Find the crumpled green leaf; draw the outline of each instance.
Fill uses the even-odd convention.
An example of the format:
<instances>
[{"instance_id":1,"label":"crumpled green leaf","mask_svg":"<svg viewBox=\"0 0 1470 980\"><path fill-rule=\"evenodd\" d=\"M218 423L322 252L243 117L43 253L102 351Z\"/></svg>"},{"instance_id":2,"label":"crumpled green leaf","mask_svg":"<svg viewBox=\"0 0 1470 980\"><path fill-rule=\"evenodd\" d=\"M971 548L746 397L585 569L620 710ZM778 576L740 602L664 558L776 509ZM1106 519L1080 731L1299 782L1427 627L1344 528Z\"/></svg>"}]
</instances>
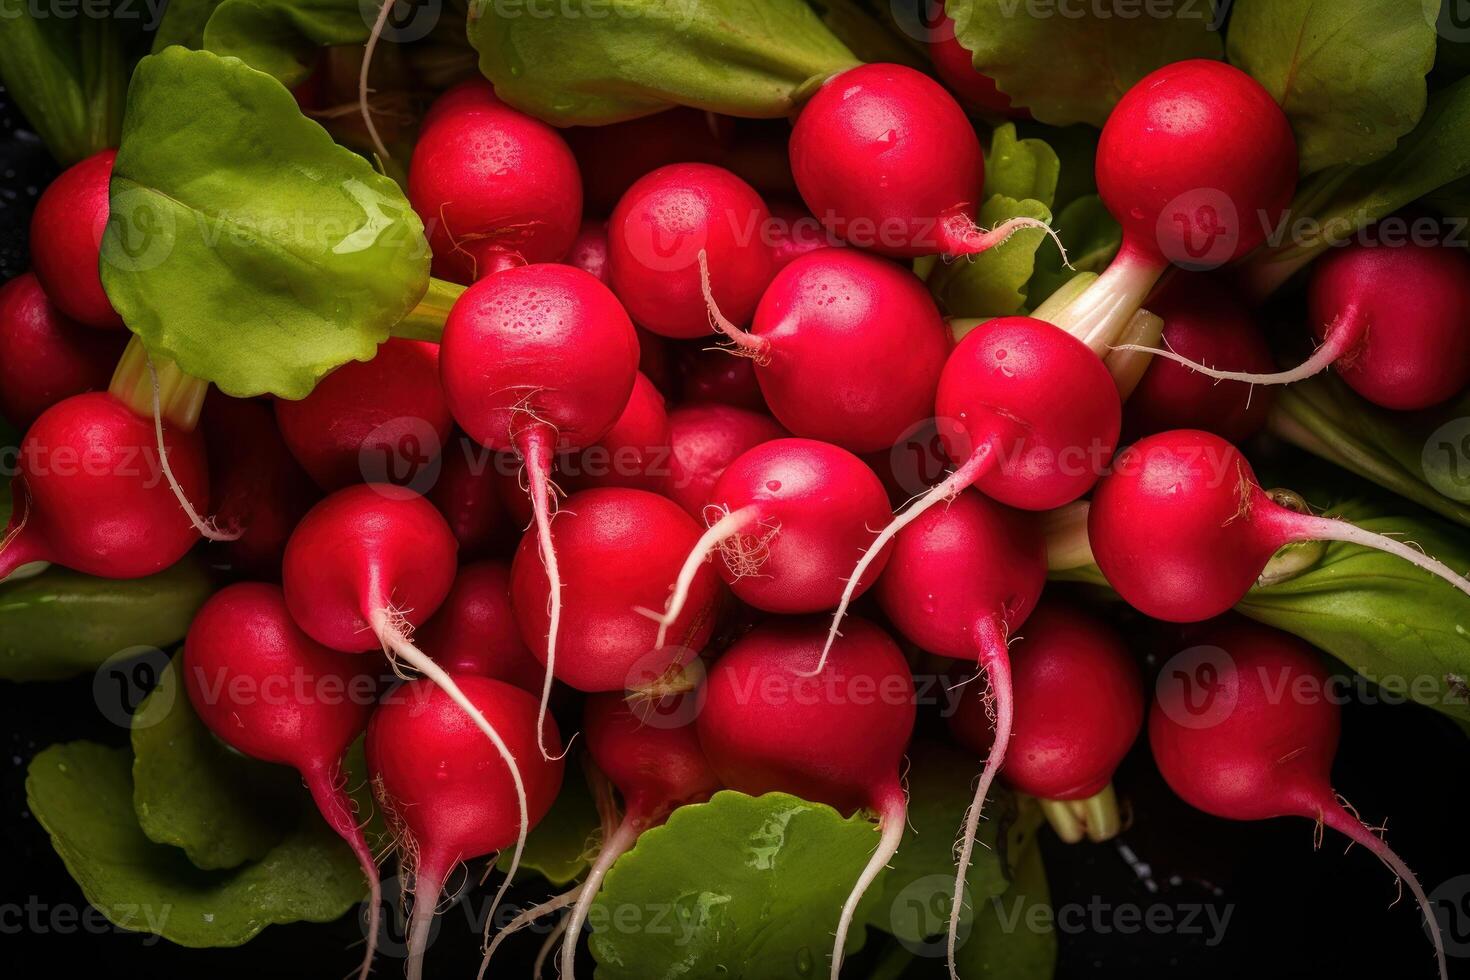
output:
<instances>
[{"instance_id":1,"label":"crumpled green leaf","mask_svg":"<svg viewBox=\"0 0 1470 980\"><path fill-rule=\"evenodd\" d=\"M1021 311L1026 301L1026 285L1038 265L1038 250L1055 250L1044 229L1026 228L1017 232L1003 244L976 255L935 264L928 280L931 291L945 313L951 317L982 318L1012 315ZM1027 217L1050 223L1053 214L1038 200L1019 200L998 194L989 198L979 211L978 223L981 228L992 228L1014 217Z\"/></svg>"},{"instance_id":2,"label":"crumpled green leaf","mask_svg":"<svg viewBox=\"0 0 1470 980\"><path fill-rule=\"evenodd\" d=\"M332 45L363 44L369 36L371 23L368 15L376 10L376 3L369 6L358 0L222 0L209 17L203 31L203 48L217 54L239 57L252 67L272 75L289 88L300 84L311 73L319 48ZM421 16L431 16L427 10Z\"/></svg>"}]
</instances>

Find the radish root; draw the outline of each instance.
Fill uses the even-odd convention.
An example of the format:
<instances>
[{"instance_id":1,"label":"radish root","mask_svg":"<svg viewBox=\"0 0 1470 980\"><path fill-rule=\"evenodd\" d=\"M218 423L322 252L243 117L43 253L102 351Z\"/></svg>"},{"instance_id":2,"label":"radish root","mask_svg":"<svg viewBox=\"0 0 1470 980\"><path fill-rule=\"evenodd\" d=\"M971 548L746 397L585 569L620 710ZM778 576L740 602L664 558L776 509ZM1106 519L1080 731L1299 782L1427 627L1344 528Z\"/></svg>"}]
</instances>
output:
<instances>
[{"instance_id":1,"label":"radish root","mask_svg":"<svg viewBox=\"0 0 1470 980\"><path fill-rule=\"evenodd\" d=\"M227 531L219 529L214 518L202 518L189 500L174 474L168 461L164 438L161 404L161 387L156 367L150 357L147 362L151 385L152 411L156 444L161 471L174 495L181 505L192 526L207 540L221 542L237 540L242 536L244 530L236 528Z\"/></svg>"},{"instance_id":2,"label":"radish root","mask_svg":"<svg viewBox=\"0 0 1470 980\"><path fill-rule=\"evenodd\" d=\"M526 430L522 437L522 453L528 478L540 555L549 583L549 615L545 674L538 711L537 726L538 746L544 759L550 760L563 758L570 746L554 757L548 750L545 739L545 722L554 679L555 656L562 610L562 584L551 531L551 510L555 500L555 491L550 482L549 472L552 464L552 446L544 427L538 426Z\"/></svg>"},{"instance_id":3,"label":"radish root","mask_svg":"<svg viewBox=\"0 0 1470 980\"><path fill-rule=\"evenodd\" d=\"M738 537L740 531L759 518L759 510L754 506L748 506L726 513L707 528L692 548L679 572L663 614L658 617L659 626L654 649L662 649L666 644L668 631L681 615L699 569L717 549L724 553L726 549L722 543L732 537Z\"/></svg>"},{"instance_id":4,"label":"radish root","mask_svg":"<svg viewBox=\"0 0 1470 980\"><path fill-rule=\"evenodd\" d=\"M372 143L381 160L385 162L391 160L391 155L382 140L375 123L369 102L369 74L378 41L386 27L387 20L397 0L382 0L381 6L366 43L358 80L359 109Z\"/></svg>"},{"instance_id":5,"label":"radish root","mask_svg":"<svg viewBox=\"0 0 1470 980\"><path fill-rule=\"evenodd\" d=\"M750 358L758 365L764 366L770 363L771 358L769 341L739 328L725 317L720 310L712 292L710 273L706 250L700 249L698 253L702 291L711 328L724 335L735 345L731 353Z\"/></svg>"},{"instance_id":6,"label":"radish root","mask_svg":"<svg viewBox=\"0 0 1470 980\"><path fill-rule=\"evenodd\" d=\"M862 899L868 888L898 850L906 824L907 802L902 788L895 784L884 792L879 804L879 819L880 839L876 849L852 889L843 906L834 940L830 980L839 980L848 933Z\"/></svg>"}]
</instances>

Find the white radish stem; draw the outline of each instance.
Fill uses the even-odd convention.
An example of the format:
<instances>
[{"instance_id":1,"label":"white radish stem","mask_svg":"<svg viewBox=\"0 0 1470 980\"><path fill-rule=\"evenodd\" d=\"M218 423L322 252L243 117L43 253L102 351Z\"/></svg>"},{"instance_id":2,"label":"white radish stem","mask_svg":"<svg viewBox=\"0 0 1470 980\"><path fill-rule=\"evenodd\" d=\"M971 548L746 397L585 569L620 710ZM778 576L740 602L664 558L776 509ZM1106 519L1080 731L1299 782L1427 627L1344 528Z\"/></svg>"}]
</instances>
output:
<instances>
[{"instance_id":1,"label":"white radish stem","mask_svg":"<svg viewBox=\"0 0 1470 980\"><path fill-rule=\"evenodd\" d=\"M916 500L881 531L861 557L848 580L830 626L827 638L815 669L801 676L818 676L822 671L831 649L840 633L840 625L864 575L886 546L901 530L939 502L950 499L973 484L986 470L994 458L991 445L988 441L977 446L968 459L948 477Z\"/></svg>"},{"instance_id":2,"label":"white radish stem","mask_svg":"<svg viewBox=\"0 0 1470 980\"><path fill-rule=\"evenodd\" d=\"M959 980L956 962L956 952L959 923L973 849L977 837L979 821L990 789L1004 760L1012 730L1013 706L1009 660L1004 629L1001 623L990 616L976 624L976 638L979 649L978 660L987 677L995 711L994 723L995 737L966 817L958 848L955 888L951 905L946 948L947 962L951 980Z\"/></svg>"},{"instance_id":3,"label":"white radish stem","mask_svg":"<svg viewBox=\"0 0 1470 980\"><path fill-rule=\"evenodd\" d=\"M546 963L556 945L557 940L565 934L567 929L567 921L564 917L553 929L544 941L533 964L533 980L540 980Z\"/></svg>"},{"instance_id":4,"label":"white radish stem","mask_svg":"<svg viewBox=\"0 0 1470 980\"><path fill-rule=\"evenodd\" d=\"M760 517L759 509L752 505L725 514L705 531L692 548L679 572L671 595L659 620L659 626L654 649L662 649L665 645L668 631L681 615L696 577L701 567L726 539L739 534Z\"/></svg>"},{"instance_id":5,"label":"white radish stem","mask_svg":"<svg viewBox=\"0 0 1470 980\"><path fill-rule=\"evenodd\" d=\"M394 615L384 604L371 616L371 626L383 647L393 657L407 663L443 690L493 744L511 775L518 807L518 832L511 863L490 907L491 916L498 906L515 875L521 861L529 829L529 812L525 786L515 757L496 730L446 671L409 641Z\"/></svg>"},{"instance_id":6,"label":"white radish stem","mask_svg":"<svg viewBox=\"0 0 1470 980\"><path fill-rule=\"evenodd\" d=\"M1103 274L1074 299L1059 310L1047 309L1047 320L1085 343L1101 357L1115 344L1156 284L1166 268L1125 252L1116 259Z\"/></svg>"},{"instance_id":7,"label":"white radish stem","mask_svg":"<svg viewBox=\"0 0 1470 980\"><path fill-rule=\"evenodd\" d=\"M538 710L537 727L538 746L545 760L564 757L566 749L556 757L548 751L545 739L545 722L554 679L555 657L562 610L562 586L551 528L551 508L555 497L549 475L552 462L552 440L544 429L538 426L524 432L520 442L528 477L529 489L536 527L539 552L548 581L549 613L544 681Z\"/></svg>"},{"instance_id":8,"label":"white radish stem","mask_svg":"<svg viewBox=\"0 0 1470 980\"><path fill-rule=\"evenodd\" d=\"M408 980L423 980L423 962L436 909L447 870L435 867L427 868L422 865L415 873L413 903L408 926L406 975Z\"/></svg>"},{"instance_id":9,"label":"white radish stem","mask_svg":"<svg viewBox=\"0 0 1470 980\"><path fill-rule=\"evenodd\" d=\"M724 335L736 345L736 353L751 358L759 364L770 363L770 341L741 329L726 318L720 310L712 292L710 273L706 251L700 248L698 255L701 278L701 286L711 327Z\"/></svg>"},{"instance_id":10,"label":"white radish stem","mask_svg":"<svg viewBox=\"0 0 1470 980\"><path fill-rule=\"evenodd\" d=\"M242 536L243 530L224 531L218 528L213 518L202 518L191 503L174 474L168 461L164 438L161 401L161 387L156 367L150 358L147 365L151 383L152 415L157 450L162 473L193 527L207 540L219 542L235 540Z\"/></svg>"},{"instance_id":11,"label":"white radish stem","mask_svg":"<svg viewBox=\"0 0 1470 980\"><path fill-rule=\"evenodd\" d=\"M831 980L839 980L847 937L862 899L868 888L898 850L906 824L907 802L901 787L895 784L884 791L878 803L880 838L876 849L854 885L842 909L835 936L830 974Z\"/></svg>"},{"instance_id":12,"label":"white radish stem","mask_svg":"<svg viewBox=\"0 0 1470 980\"><path fill-rule=\"evenodd\" d=\"M1370 531L1345 521L1299 514L1281 507L1278 519L1291 534L1290 541L1340 541L1359 545L1393 555L1445 581L1463 593L1470 595L1470 580L1436 559L1409 545L1384 535Z\"/></svg>"},{"instance_id":13,"label":"white radish stem","mask_svg":"<svg viewBox=\"0 0 1470 980\"><path fill-rule=\"evenodd\" d=\"M1113 350L1144 352L1182 365L1195 372L1217 380L1264 385L1285 385L1308 379L1327 369L1360 343L1364 332L1361 320L1356 319L1334 326L1310 358L1294 368L1276 373L1257 373L1221 370L1192 361L1172 351L1133 344L1120 344Z\"/></svg>"},{"instance_id":14,"label":"white radish stem","mask_svg":"<svg viewBox=\"0 0 1470 980\"><path fill-rule=\"evenodd\" d=\"M582 892L565 924L566 936L562 946L560 958L560 973L563 980L574 980L576 950L582 929L604 878L618 858L635 844L641 828L648 825L646 820L634 817L630 814L624 818L614 833L606 839L582 886Z\"/></svg>"},{"instance_id":15,"label":"white radish stem","mask_svg":"<svg viewBox=\"0 0 1470 980\"><path fill-rule=\"evenodd\" d=\"M511 936L528 927L536 921L574 903L583 890L583 884L578 885L539 904L524 910L518 914L504 927L498 931L485 950L477 977L483 980L491 959L500 945ZM487 930L490 921L487 917Z\"/></svg>"}]
</instances>

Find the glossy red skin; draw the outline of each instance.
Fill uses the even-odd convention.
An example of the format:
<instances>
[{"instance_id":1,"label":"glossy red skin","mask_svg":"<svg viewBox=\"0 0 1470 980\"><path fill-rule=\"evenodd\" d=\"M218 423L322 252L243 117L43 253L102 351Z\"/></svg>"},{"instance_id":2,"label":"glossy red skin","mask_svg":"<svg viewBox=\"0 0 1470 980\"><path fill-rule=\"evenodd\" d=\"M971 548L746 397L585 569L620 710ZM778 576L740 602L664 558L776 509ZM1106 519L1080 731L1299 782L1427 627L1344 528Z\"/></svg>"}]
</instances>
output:
<instances>
[{"instance_id":1,"label":"glossy red skin","mask_svg":"<svg viewBox=\"0 0 1470 980\"><path fill-rule=\"evenodd\" d=\"M509 563L501 561L480 561L461 566L449 593L436 613L415 636L418 646L453 675L468 674L491 677L539 694L544 674L522 639L512 609L510 594L511 573Z\"/></svg>"},{"instance_id":2,"label":"glossy red skin","mask_svg":"<svg viewBox=\"0 0 1470 980\"><path fill-rule=\"evenodd\" d=\"M762 413L769 412L755 374L755 363L748 358L732 355L728 350L712 348L707 342L694 346L684 346L676 352L681 404L718 403Z\"/></svg>"},{"instance_id":3,"label":"glossy red skin","mask_svg":"<svg viewBox=\"0 0 1470 980\"><path fill-rule=\"evenodd\" d=\"M771 414L795 435L833 443L860 454L890 447L914 424L932 415L939 379L953 344L951 332L924 284L906 268L856 249L820 249L791 262L771 283L757 309L750 333L769 342L769 363L757 363L756 376Z\"/></svg>"},{"instance_id":4,"label":"glossy red skin","mask_svg":"<svg viewBox=\"0 0 1470 980\"><path fill-rule=\"evenodd\" d=\"M1006 317L984 322L959 342L944 368L936 399L936 416L946 452L957 466L969 457L973 448L991 436L997 439L996 459L974 485L993 499L1024 510L1050 510L1080 498L1093 486L1116 446L1121 424L1121 406L1117 388L1101 360L1084 344L1049 323L1025 317Z\"/></svg>"},{"instance_id":5,"label":"glossy red skin","mask_svg":"<svg viewBox=\"0 0 1470 980\"><path fill-rule=\"evenodd\" d=\"M202 416L213 493L210 512L220 527L243 530L243 535L232 541L210 543L210 551L223 557L233 569L257 577L279 580L286 542L299 521L321 496L319 489L290 454L278 430L271 407L263 402L230 398L212 391Z\"/></svg>"},{"instance_id":6,"label":"glossy red skin","mask_svg":"<svg viewBox=\"0 0 1470 980\"><path fill-rule=\"evenodd\" d=\"M671 476L671 455L668 417L663 397L648 378L639 372L629 400L618 420L596 443L574 456L561 458L558 463L558 471L572 490L606 487L622 487L661 493Z\"/></svg>"},{"instance_id":7,"label":"glossy red skin","mask_svg":"<svg viewBox=\"0 0 1470 980\"><path fill-rule=\"evenodd\" d=\"M117 150L108 149L87 158L64 170L39 198L31 222L29 242L33 272L52 301L67 317L89 326L101 328L121 328L124 323L111 304L103 288L99 269L101 242L110 211L109 186Z\"/></svg>"},{"instance_id":8,"label":"glossy red skin","mask_svg":"<svg viewBox=\"0 0 1470 980\"><path fill-rule=\"evenodd\" d=\"M708 311L702 290L698 253L706 252L713 295L723 315L738 326L748 322L774 272L771 254L760 233L770 214L756 190L727 170L703 163L665 165L641 178L620 199L608 223L608 277L614 291L638 325L665 337L691 338L711 335Z\"/></svg>"},{"instance_id":9,"label":"glossy red skin","mask_svg":"<svg viewBox=\"0 0 1470 980\"><path fill-rule=\"evenodd\" d=\"M801 110L789 141L794 180L809 210L839 238L886 255L908 258L960 249L940 226L959 219L972 228L984 182L984 160L978 138L964 110L941 85L916 70L893 64L871 64L850 69L827 80Z\"/></svg>"},{"instance_id":10,"label":"glossy red skin","mask_svg":"<svg viewBox=\"0 0 1470 980\"><path fill-rule=\"evenodd\" d=\"M1239 258L1260 245L1281 220L1295 191L1298 167L1297 145L1287 118L1270 94L1247 74L1221 61L1185 60L1162 67L1136 83L1115 106L1103 129L1096 157L1097 186L1107 209L1122 223L1125 250L1160 265L1170 262L1189 268L1214 268Z\"/></svg>"},{"instance_id":11,"label":"glossy red skin","mask_svg":"<svg viewBox=\"0 0 1470 980\"><path fill-rule=\"evenodd\" d=\"M639 371L650 379L657 389L669 399L680 395L676 376L675 353L672 342L667 339L640 328L636 328L639 345Z\"/></svg>"},{"instance_id":12,"label":"glossy red skin","mask_svg":"<svg viewBox=\"0 0 1470 980\"><path fill-rule=\"evenodd\" d=\"M684 405L668 415L671 451L671 477L663 492L698 520L703 522L705 505L710 502L715 485L732 461L754 446L790 435L774 420L765 414L721 404Z\"/></svg>"},{"instance_id":13,"label":"glossy red skin","mask_svg":"<svg viewBox=\"0 0 1470 980\"><path fill-rule=\"evenodd\" d=\"M746 538L767 538L767 554L758 574L736 577L723 555L714 563L737 597L763 611L788 614L815 613L837 606L853 566L891 518L890 502L880 481L858 457L838 447L818 441L792 438L775 440L758 445L731 462L714 487L710 502L732 512L752 504L760 509L760 525L741 535ZM876 581L888 559L885 552L870 565L854 595L861 596Z\"/></svg>"},{"instance_id":14,"label":"glossy red skin","mask_svg":"<svg viewBox=\"0 0 1470 980\"><path fill-rule=\"evenodd\" d=\"M695 724L706 757L725 788L753 795L782 791L847 812L874 804L896 781L899 766L912 734L915 718L914 690L909 668L896 644L882 629L858 617L848 617L820 676L800 677L816 667L827 634L828 620L820 618L768 621L739 640L712 667L705 686L706 703Z\"/></svg>"},{"instance_id":15,"label":"glossy red skin","mask_svg":"<svg viewBox=\"0 0 1470 980\"><path fill-rule=\"evenodd\" d=\"M390 603L411 627L419 627L435 613L449 592L456 574L456 541L442 516L425 499L405 489L379 484L346 487L317 504L301 521L288 542L283 565L283 586L288 607L297 624L316 641L343 652L358 653L381 648L368 617Z\"/></svg>"},{"instance_id":16,"label":"glossy red skin","mask_svg":"<svg viewBox=\"0 0 1470 980\"><path fill-rule=\"evenodd\" d=\"M591 694L583 706L583 731L587 750L597 768L603 772L623 796L628 815L647 822L682 804L706 801L721 785L702 750L694 724L687 723L673 726L655 716L651 720L629 704L623 691Z\"/></svg>"},{"instance_id":17,"label":"glossy red skin","mask_svg":"<svg viewBox=\"0 0 1470 980\"><path fill-rule=\"evenodd\" d=\"M547 263L508 270L472 285L455 304L448 317L441 346L441 379L454 420L477 442L496 451L518 451L517 436L544 423L555 430L560 448L573 451L594 443L617 421L632 392L640 352L632 323L612 292L589 273L568 266Z\"/></svg>"},{"instance_id":18,"label":"glossy red skin","mask_svg":"<svg viewBox=\"0 0 1470 980\"><path fill-rule=\"evenodd\" d=\"M378 786L379 799L403 824L417 846L421 873L431 877L442 876L454 865L513 845L521 821L512 777L498 751L464 711L437 686L419 678L403 685L372 714L365 742L368 771ZM564 773L560 738L554 717L546 717L546 745L552 759L544 758L537 744L537 701L532 695L514 686L491 678L465 675L455 678L462 691L496 730L515 759L525 788L529 820L532 828L546 815L560 790Z\"/></svg>"},{"instance_id":19,"label":"glossy red skin","mask_svg":"<svg viewBox=\"0 0 1470 980\"><path fill-rule=\"evenodd\" d=\"M974 663L982 651L975 631L983 621L1000 622L1009 633L1022 627L1042 594L1047 572L1045 540L1032 516L998 505L975 490L966 490L951 502L930 509L898 533L893 542L886 568L874 589L879 603L895 628L923 650Z\"/></svg>"},{"instance_id":20,"label":"glossy red skin","mask_svg":"<svg viewBox=\"0 0 1470 980\"><path fill-rule=\"evenodd\" d=\"M976 112L1001 115L1017 119L1031 118L1029 110L1014 105L1012 98L1000 91L992 79L975 69L971 52L963 47L956 36L953 21L946 16L935 29L936 39L929 42L927 48L937 75L965 106Z\"/></svg>"},{"instance_id":21,"label":"glossy red skin","mask_svg":"<svg viewBox=\"0 0 1470 980\"><path fill-rule=\"evenodd\" d=\"M439 475L426 495L446 519L458 543L462 560L482 557L519 535L519 527L513 527L503 492L507 482L497 470L497 464L512 469L507 458L498 456L457 431L452 434L441 456ZM526 501L526 494L516 485L514 499Z\"/></svg>"},{"instance_id":22,"label":"glossy red skin","mask_svg":"<svg viewBox=\"0 0 1470 980\"><path fill-rule=\"evenodd\" d=\"M195 615L185 642L182 664L184 685L197 715L217 737L249 757L306 771L336 765L350 744L365 730L376 701L376 687L371 675L362 671L364 660L316 644L291 621L279 586L243 582L218 591Z\"/></svg>"},{"instance_id":23,"label":"glossy red skin","mask_svg":"<svg viewBox=\"0 0 1470 980\"><path fill-rule=\"evenodd\" d=\"M1274 399L1273 388L1210 378L1175 362L1155 357L1124 407L1124 430L1133 438L1177 428L1196 428L1212 432L1238 444L1262 431ZM1264 373L1276 372L1276 362L1252 311L1237 298L1237 294L1207 275L1179 273L1158 297L1149 299L1148 309L1165 320L1161 346L1191 360L1224 370Z\"/></svg>"},{"instance_id":24,"label":"glossy red skin","mask_svg":"<svg viewBox=\"0 0 1470 980\"><path fill-rule=\"evenodd\" d=\"M565 259L566 263L589 273L605 284L610 281L607 271L608 253L608 240L606 223L601 221L589 221L584 222Z\"/></svg>"},{"instance_id":25,"label":"glossy red skin","mask_svg":"<svg viewBox=\"0 0 1470 980\"><path fill-rule=\"evenodd\" d=\"M408 485L438 455L453 426L439 378L439 345L390 337L369 362L349 362L322 379L307 397L298 401L276 399L275 412L280 431L293 456L323 490L330 491L386 476L392 482Z\"/></svg>"},{"instance_id":26,"label":"glossy red skin","mask_svg":"<svg viewBox=\"0 0 1470 980\"><path fill-rule=\"evenodd\" d=\"M492 104L485 94L451 93L456 102L442 112L432 113L414 150L408 177L408 198L425 225L437 276L466 284L495 270L505 261L540 263L561 261L579 232L582 206L581 178L572 152L555 129L508 106Z\"/></svg>"},{"instance_id":27,"label":"glossy red skin","mask_svg":"<svg viewBox=\"0 0 1470 980\"><path fill-rule=\"evenodd\" d=\"M1260 489L1252 468L1236 448L1217 436L1198 430L1178 430L1147 437L1117 454L1112 472L1099 483L1089 511L1088 535L1095 558L1109 583L1129 605L1150 616L1172 622L1199 622L1224 613L1244 597L1273 553L1289 540L1262 519L1277 509Z\"/></svg>"},{"instance_id":28,"label":"glossy red skin","mask_svg":"<svg viewBox=\"0 0 1470 980\"><path fill-rule=\"evenodd\" d=\"M621 691L635 688L654 648L658 623L636 609L662 609L686 556L700 537L701 527L670 500L645 491L611 488L578 492L566 500L551 526L562 582L562 612L554 670L556 678L580 691ZM549 625L549 591L534 532L527 532L517 550L512 567L512 601L522 639L544 666ZM697 573L685 610L668 632L667 662L687 662L703 648L713 632L713 619L722 590L715 572L707 564Z\"/></svg>"},{"instance_id":29,"label":"glossy red skin","mask_svg":"<svg viewBox=\"0 0 1470 980\"><path fill-rule=\"evenodd\" d=\"M0 578L28 561L48 560L79 572L107 578L137 578L159 572L181 559L200 538L160 472L154 425L105 391L72 396L47 409L28 430L20 445L19 472L12 481L13 508L9 531L26 519L25 529L0 554ZM185 433L165 423L164 438L169 464L185 494L200 507L209 501L209 485L204 444L198 433Z\"/></svg>"},{"instance_id":30,"label":"glossy red skin","mask_svg":"<svg viewBox=\"0 0 1470 980\"><path fill-rule=\"evenodd\" d=\"M1272 696L1272 691L1294 691L1300 683L1317 692L1327 691L1328 677L1315 650L1294 637L1250 622L1231 619L1199 638L1197 645L1215 647L1228 655L1210 657L1218 673L1209 679L1214 701L1202 703L1233 705L1229 710L1214 710L1211 724L1193 728L1177 720L1199 715L1199 705L1200 687L1179 682L1158 684L1148 723L1150 747L1160 772L1175 793L1196 809L1227 819L1258 820L1287 815L1316 816L1336 804L1328 780L1340 733L1340 707L1328 696L1305 698Z\"/></svg>"},{"instance_id":31,"label":"glossy red skin","mask_svg":"<svg viewBox=\"0 0 1470 980\"><path fill-rule=\"evenodd\" d=\"M469 113L483 112L493 118L508 107L494 94L493 85L482 78L475 77L461 82L449 88L434 101L425 112L420 124L420 134L424 133L441 120L450 119Z\"/></svg>"},{"instance_id":32,"label":"glossy red skin","mask_svg":"<svg viewBox=\"0 0 1470 980\"><path fill-rule=\"evenodd\" d=\"M774 199L770 204L771 219L764 234L767 243L771 249L776 271L779 272L796 259L819 249L830 247L843 247L845 243L831 235L822 224L804 206Z\"/></svg>"},{"instance_id":33,"label":"glossy red skin","mask_svg":"<svg viewBox=\"0 0 1470 980\"><path fill-rule=\"evenodd\" d=\"M1139 733L1144 719L1144 696L1138 665L1113 627L1079 610L1053 601L1039 605L1010 651L1015 721L1000 776L1013 788L1044 800L1083 800L1103 791ZM972 684L948 720L950 731L963 746L980 755L987 754L993 741L993 723L986 709L982 687Z\"/></svg>"},{"instance_id":34,"label":"glossy red skin","mask_svg":"<svg viewBox=\"0 0 1470 980\"><path fill-rule=\"evenodd\" d=\"M1330 251L1314 264L1309 292L1312 329L1319 340L1344 317L1361 317L1366 327L1364 340L1332 368L1360 395L1381 407L1397 410L1421 410L1445 401L1470 386L1470 257L1459 247L1422 245L1410 242L1396 247L1352 245Z\"/></svg>"},{"instance_id":35,"label":"glossy red skin","mask_svg":"<svg viewBox=\"0 0 1470 980\"><path fill-rule=\"evenodd\" d=\"M587 213L600 216L609 214L629 188L641 177L659 168L676 163L717 163L722 154L721 137L709 113L694 109L679 107L648 116L604 126L570 127L562 131L582 169Z\"/></svg>"},{"instance_id":36,"label":"glossy red skin","mask_svg":"<svg viewBox=\"0 0 1470 980\"><path fill-rule=\"evenodd\" d=\"M27 272L0 286L0 414L21 429L28 427L45 409L72 395L106 388L127 341L123 334L97 331L70 320L47 298L34 274Z\"/></svg>"}]
</instances>

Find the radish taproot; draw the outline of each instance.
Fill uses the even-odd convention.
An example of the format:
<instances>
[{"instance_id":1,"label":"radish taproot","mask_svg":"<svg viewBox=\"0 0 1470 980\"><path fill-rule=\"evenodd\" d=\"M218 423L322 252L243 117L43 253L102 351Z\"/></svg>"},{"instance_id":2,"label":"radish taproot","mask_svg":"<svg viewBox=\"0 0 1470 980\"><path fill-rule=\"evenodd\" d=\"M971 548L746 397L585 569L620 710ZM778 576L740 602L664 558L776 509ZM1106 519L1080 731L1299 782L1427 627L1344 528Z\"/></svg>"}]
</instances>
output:
<instances>
[{"instance_id":1,"label":"radish taproot","mask_svg":"<svg viewBox=\"0 0 1470 980\"><path fill-rule=\"evenodd\" d=\"M705 705L696 722L700 743L714 772L724 787L753 796L778 791L828 805L846 814L867 807L879 815L880 842L841 909L829 975L839 977L849 929L865 891L897 851L905 827L907 803L898 770L913 731L916 714L913 678L898 646L882 629L858 618L850 622L829 665L821 666L825 628L819 620L770 621L743 637L714 663L705 684Z\"/></svg>"},{"instance_id":2,"label":"radish taproot","mask_svg":"<svg viewBox=\"0 0 1470 980\"><path fill-rule=\"evenodd\" d=\"M663 492L697 519L702 521L705 507L719 478L736 458L753 447L789 435L770 415L716 403L682 406L669 413L670 477Z\"/></svg>"},{"instance_id":3,"label":"radish taproot","mask_svg":"<svg viewBox=\"0 0 1470 980\"><path fill-rule=\"evenodd\" d=\"M1185 802L1209 814L1227 819L1252 821L1297 815L1338 831L1376 856L1408 887L1423 914L1437 956L1441 980L1448 976L1443 942L1438 919L1417 878L1398 855L1357 817L1331 788L1330 773L1341 731L1341 709L1330 693L1330 679L1315 651L1295 637L1246 620L1230 619L1198 638L1193 666L1160 676L1148 722L1149 740L1155 762L1167 783Z\"/></svg>"},{"instance_id":4,"label":"radish taproot","mask_svg":"<svg viewBox=\"0 0 1470 980\"><path fill-rule=\"evenodd\" d=\"M1111 472L1098 484L1088 515L1088 539L1097 563L1110 586L1129 604L1150 617L1173 622L1199 622L1226 612L1248 593L1273 555L1288 544L1305 541L1342 541L1395 555L1470 595L1470 581L1409 545L1340 520L1304 513L1277 502L1276 496L1261 487L1248 461L1233 445L1218 436L1199 430L1177 430L1146 437L1118 454Z\"/></svg>"},{"instance_id":5,"label":"radish taproot","mask_svg":"<svg viewBox=\"0 0 1470 980\"><path fill-rule=\"evenodd\" d=\"M117 152L109 148L70 166L51 183L38 200L31 221L29 242L33 271L48 296L65 315L82 324L99 328L123 328L123 321L113 307L103 288L100 271L102 238L110 216L110 182Z\"/></svg>"},{"instance_id":6,"label":"radish taproot","mask_svg":"<svg viewBox=\"0 0 1470 980\"><path fill-rule=\"evenodd\" d=\"M22 430L30 425L45 410L68 396L106 388L125 345L125 336L114 332L99 331L72 321L47 297L33 273L25 273L0 286L0 415Z\"/></svg>"},{"instance_id":7,"label":"radish taproot","mask_svg":"<svg viewBox=\"0 0 1470 980\"><path fill-rule=\"evenodd\" d=\"M511 571L508 563L495 559L462 564L456 575L453 586L436 613L424 625L418 635L419 647L453 676L469 674L495 678L532 692L539 692L542 671L520 634L510 600Z\"/></svg>"},{"instance_id":8,"label":"radish taproot","mask_svg":"<svg viewBox=\"0 0 1470 980\"><path fill-rule=\"evenodd\" d=\"M279 586L244 582L227 587L210 598L193 618L186 638L181 663L185 690L198 717L215 736L246 756L298 770L325 822L352 848L369 886L367 946L358 978L367 980L376 948L381 901L379 874L375 858L357 821L354 803L344 789L343 755L366 728L376 699L377 682L360 659L328 648L308 637L291 619Z\"/></svg>"}]
</instances>

